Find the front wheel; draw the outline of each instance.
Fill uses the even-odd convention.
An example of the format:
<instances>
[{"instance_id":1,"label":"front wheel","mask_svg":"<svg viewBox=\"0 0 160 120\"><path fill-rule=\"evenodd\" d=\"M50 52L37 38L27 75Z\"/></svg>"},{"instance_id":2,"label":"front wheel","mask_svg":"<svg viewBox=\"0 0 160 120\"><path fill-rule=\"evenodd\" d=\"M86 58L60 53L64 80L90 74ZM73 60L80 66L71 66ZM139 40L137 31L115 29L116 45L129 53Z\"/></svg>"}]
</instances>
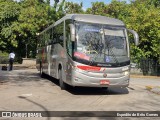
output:
<instances>
[{"instance_id":1,"label":"front wheel","mask_svg":"<svg viewBox=\"0 0 160 120\"><path fill-rule=\"evenodd\" d=\"M59 73L59 83L61 90L65 90L67 88L66 83L63 82L62 75L62 70L60 68Z\"/></svg>"}]
</instances>

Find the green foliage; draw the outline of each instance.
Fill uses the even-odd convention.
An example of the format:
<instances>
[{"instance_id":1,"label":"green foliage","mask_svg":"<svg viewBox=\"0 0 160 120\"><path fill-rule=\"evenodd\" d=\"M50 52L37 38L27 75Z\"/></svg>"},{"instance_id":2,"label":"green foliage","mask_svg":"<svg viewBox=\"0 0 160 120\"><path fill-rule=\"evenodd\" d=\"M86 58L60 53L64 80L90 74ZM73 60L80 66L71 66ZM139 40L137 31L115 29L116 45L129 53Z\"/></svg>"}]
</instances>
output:
<instances>
[{"instance_id":1,"label":"green foliage","mask_svg":"<svg viewBox=\"0 0 160 120\"><path fill-rule=\"evenodd\" d=\"M82 8L83 6L82 1L80 4L71 2L66 2L65 5L65 11L67 14L78 13L83 13L83 9Z\"/></svg>"},{"instance_id":2,"label":"green foliage","mask_svg":"<svg viewBox=\"0 0 160 120\"><path fill-rule=\"evenodd\" d=\"M12 24L16 38L18 44L17 49L16 49L19 56L19 57L23 57L25 56L26 48L25 46L27 45L28 49L27 48L28 55L30 51L36 51L36 33L37 33L43 30L49 24L50 20L48 16L47 8L48 4L46 3L40 2L37 0L25 0L19 3L21 7L19 17L18 15L18 20L16 21ZM21 50L23 51L18 51Z\"/></svg>"},{"instance_id":3,"label":"green foliage","mask_svg":"<svg viewBox=\"0 0 160 120\"><path fill-rule=\"evenodd\" d=\"M131 0L131 4L127 4L125 1L113 0L110 4L106 4L103 2L93 2L91 7L84 11L83 8L83 3L65 2L65 0L59 1L61 0L54 0L55 2L53 6L50 6L50 0L21 0L20 2L16 2L12 0L0 0L0 50L5 51L9 51L10 49L14 49L20 57L24 57L26 52L25 47L28 43L28 56L31 50L35 56L36 46L36 33L38 33L45 29L48 26L52 24L66 14L75 13L81 13L94 14L106 16L116 18L122 20L126 24L127 28L132 29L138 32L140 40L139 46L134 46L134 44L131 44L131 56L137 63L142 57L147 58L153 58L160 61L160 4L160 0ZM129 36L130 40L133 39Z\"/></svg>"},{"instance_id":4,"label":"green foliage","mask_svg":"<svg viewBox=\"0 0 160 120\"><path fill-rule=\"evenodd\" d=\"M148 58L153 58L157 60L160 56L159 45L160 47L160 17L158 17L160 12L160 9L156 7L155 6L150 0L146 0L145 2L140 0L139 1L137 0L137 1L132 3L130 7L130 17L128 17L127 24L128 27L133 29L138 32L140 39L140 43L138 47L139 51L134 47L132 46L131 48L132 56L135 56L139 58L143 57Z\"/></svg>"},{"instance_id":5,"label":"green foliage","mask_svg":"<svg viewBox=\"0 0 160 120\"><path fill-rule=\"evenodd\" d=\"M13 46L13 47L17 46L17 42L16 42L14 33L13 32L13 28L12 23L17 20L18 16L20 12L20 8L18 4L17 3L12 1L13 0L0 0L0 49L4 51L6 48L7 47Z\"/></svg>"},{"instance_id":6,"label":"green foliage","mask_svg":"<svg viewBox=\"0 0 160 120\"><path fill-rule=\"evenodd\" d=\"M99 15L97 14L104 15L104 17L107 13L107 5L104 4L104 2L92 2L92 7L87 9L86 12L86 13L91 14L96 14Z\"/></svg>"},{"instance_id":7,"label":"green foliage","mask_svg":"<svg viewBox=\"0 0 160 120\"><path fill-rule=\"evenodd\" d=\"M8 60L8 53L0 51L0 64L6 64Z\"/></svg>"},{"instance_id":8,"label":"green foliage","mask_svg":"<svg viewBox=\"0 0 160 120\"><path fill-rule=\"evenodd\" d=\"M0 51L0 56L8 56L8 53Z\"/></svg>"},{"instance_id":9,"label":"green foliage","mask_svg":"<svg viewBox=\"0 0 160 120\"><path fill-rule=\"evenodd\" d=\"M16 2L12 0L0 0L0 31L1 29L0 36L0 50L9 52L11 49L15 51L19 57L25 57L26 49L25 49L27 44L28 50L28 57L32 51L33 54L35 54L31 56L35 56L36 48L36 33L38 33L45 29L45 28L51 24L52 24L57 20L64 16L64 6L65 0L59 3L57 0L55 0L55 4L54 7L50 5L50 0L21 0L20 2Z\"/></svg>"}]
</instances>

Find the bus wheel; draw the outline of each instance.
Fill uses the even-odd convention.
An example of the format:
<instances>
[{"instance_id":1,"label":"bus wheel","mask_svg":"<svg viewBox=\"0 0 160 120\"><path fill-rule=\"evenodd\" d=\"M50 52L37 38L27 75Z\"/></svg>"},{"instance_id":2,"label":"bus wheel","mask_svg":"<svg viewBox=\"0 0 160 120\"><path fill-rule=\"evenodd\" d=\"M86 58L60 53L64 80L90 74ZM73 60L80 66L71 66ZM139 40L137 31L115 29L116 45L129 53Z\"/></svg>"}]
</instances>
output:
<instances>
[{"instance_id":1,"label":"bus wheel","mask_svg":"<svg viewBox=\"0 0 160 120\"><path fill-rule=\"evenodd\" d=\"M40 74L41 78L44 78L44 75L42 65L40 63Z\"/></svg>"},{"instance_id":2,"label":"bus wheel","mask_svg":"<svg viewBox=\"0 0 160 120\"><path fill-rule=\"evenodd\" d=\"M66 89L66 85L63 81L62 76L62 71L63 70L59 69L59 84L61 88L61 90L65 90Z\"/></svg>"}]
</instances>

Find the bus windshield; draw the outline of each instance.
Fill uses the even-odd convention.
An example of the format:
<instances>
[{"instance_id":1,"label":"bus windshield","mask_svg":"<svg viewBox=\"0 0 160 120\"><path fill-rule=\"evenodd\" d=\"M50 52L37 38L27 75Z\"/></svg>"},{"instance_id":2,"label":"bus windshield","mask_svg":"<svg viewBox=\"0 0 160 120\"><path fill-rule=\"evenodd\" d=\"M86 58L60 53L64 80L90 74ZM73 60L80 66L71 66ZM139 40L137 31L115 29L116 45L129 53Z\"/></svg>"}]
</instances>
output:
<instances>
[{"instance_id":1,"label":"bus windshield","mask_svg":"<svg viewBox=\"0 0 160 120\"><path fill-rule=\"evenodd\" d=\"M80 61L87 61L91 63L113 64L118 64L124 62L129 61L129 57L127 49L127 44L126 31L124 27L113 27L108 25L94 24L79 22L77 22L76 25L76 40L75 44L74 57Z\"/></svg>"}]
</instances>

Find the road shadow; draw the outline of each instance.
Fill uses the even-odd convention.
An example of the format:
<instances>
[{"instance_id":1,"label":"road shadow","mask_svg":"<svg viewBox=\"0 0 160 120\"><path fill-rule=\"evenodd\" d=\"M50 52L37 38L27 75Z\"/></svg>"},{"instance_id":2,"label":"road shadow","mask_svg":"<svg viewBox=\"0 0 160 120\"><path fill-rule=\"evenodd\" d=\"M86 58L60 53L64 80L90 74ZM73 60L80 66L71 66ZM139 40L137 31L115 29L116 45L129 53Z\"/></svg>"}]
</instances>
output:
<instances>
[{"instance_id":1,"label":"road shadow","mask_svg":"<svg viewBox=\"0 0 160 120\"><path fill-rule=\"evenodd\" d=\"M26 70L14 70L10 72L11 71L0 71L0 86L6 85L15 86L23 87L26 86L31 86L40 87L50 85L55 86L55 84L53 84L48 80L44 78L41 78L40 75L36 69L32 70L32 68L30 72L30 69Z\"/></svg>"},{"instance_id":2,"label":"road shadow","mask_svg":"<svg viewBox=\"0 0 160 120\"><path fill-rule=\"evenodd\" d=\"M33 83L37 85L35 86L43 86L45 82L46 83L51 83L53 87L54 86L59 86L59 80L56 79L47 75L44 75L44 78L41 78L39 73L36 70L31 72L30 70L24 70L16 71L17 70L10 72L9 71L3 72L7 75L2 74L2 77L0 73L0 84L6 84L8 82L13 83L18 86L21 86L32 85ZM67 84L67 89L66 91L74 95L113 95L128 94L129 92L127 88L110 88L106 89L91 87L72 87L68 85ZM15 72L16 74L13 73ZM29 84L26 84L27 83Z\"/></svg>"},{"instance_id":3,"label":"road shadow","mask_svg":"<svg viewBox=\"0 0 160 120\"><path fill-rule=\"evenodd\" d=\"M58 86L59 86L59 80L48 75L44 74L43 77L43 79L45 79L49 81Z\"/></svg>"},{"instance_id":4,"label":"road shadow","mask_svg":"<svg viewBox=\"0 0 160 120\"><path fill-rule=\"evenodd\" d=\"M126 94L130 93L129 92L127 88L111 88L105 89L101 88L89 87L73 87L69 86L67 90L69 92L74 95L118 95L122 94L121 95Z\"/></svg>"}]
</instances>

